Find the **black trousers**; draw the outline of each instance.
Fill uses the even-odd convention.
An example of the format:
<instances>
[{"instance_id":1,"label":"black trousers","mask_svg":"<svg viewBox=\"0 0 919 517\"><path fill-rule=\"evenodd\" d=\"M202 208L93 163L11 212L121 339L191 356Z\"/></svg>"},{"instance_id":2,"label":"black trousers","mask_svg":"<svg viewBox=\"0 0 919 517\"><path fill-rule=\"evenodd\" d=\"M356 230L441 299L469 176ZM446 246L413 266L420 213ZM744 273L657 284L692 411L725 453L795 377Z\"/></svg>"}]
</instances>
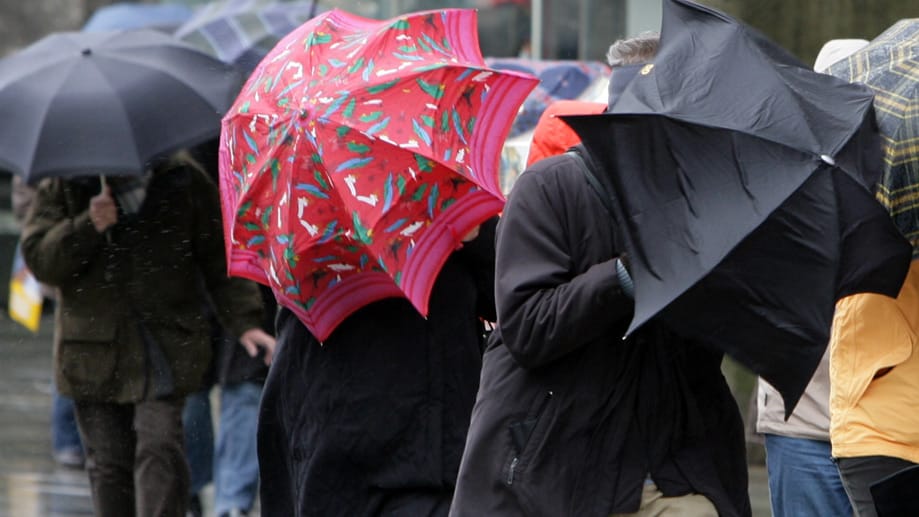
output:
<instances>
[{"instance_id":1,"label":"black trousers","mask_svg":"<svg viewBox=\"0 0 919 517\"><path fill-rule=\"evenodd\" d=\"M166 400L146 401L134 404L115 404L76 401L76 418L85 449L96 517L184 517L189 490L189 471L183 447L182 412L185 398L173 398Z\"/></svg>"},{"instance_id":2,"label":"black trousers","mask_svg":"<svg viewBox=\"0 0 919 517\"><path fill-rule=\"evenodd\" d=\"M840 458L836 460L844 486L857 517L877 517L877 513L870 489L872 484L892 474L915 464L903 459L885 456L864 456L862 457Z\"/></svg>"}]
</instances>

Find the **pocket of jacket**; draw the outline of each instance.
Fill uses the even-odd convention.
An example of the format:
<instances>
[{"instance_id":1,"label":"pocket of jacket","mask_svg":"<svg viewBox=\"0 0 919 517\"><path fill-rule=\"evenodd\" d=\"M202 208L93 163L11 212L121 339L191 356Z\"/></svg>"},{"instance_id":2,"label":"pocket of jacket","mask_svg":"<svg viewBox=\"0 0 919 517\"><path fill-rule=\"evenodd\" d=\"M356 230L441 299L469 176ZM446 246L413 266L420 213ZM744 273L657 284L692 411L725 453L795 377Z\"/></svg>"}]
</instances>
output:
<instances>
[{"instance_id":1,"label":"pocket of jacket","mask_svg":"<svg viewBox=\"0 0 919 517\"><path fill-rule=\"evenodd\" d=\"M871 384L884 379L886 374L876 378L878 373L901 364L911 357L915 335L900 307L900 301L872 294L859 294L845 298L838 303L833 325L831 345L831 379L834 392L840 403L839 409L854 407L863 397Z\"/></svg>"},{"instance_id":2,"label":"pocket of jacket","mask_svg":"<svg viewBox=\"0 0 919 517\"><path fill-rule=\"evenodd\" d=\"M518 473L524 469L534 453L535 448L532 444L541 434L537 430L545 431L546 423L545 414L553 397L553 391L546 391L542 397L538 399L531 411L526 414L523 419L511 422L508 427L508 431L511 451L504 469L504 480L507 485L512 485Z\"/></svg>"},{"instance_id":3,"label":"pocket of jacket","mask_svg":"<svg viewBox=\"0 0 919 517\"><path fill-rule=\"evenodd\" d=\"M117 360L117 352L111 341L90 341L66 340L61 342L59 350L59 362L62 375L80 391L93 390L102 386L112 380L115 372Z\"/></svg>"}]
</instances>

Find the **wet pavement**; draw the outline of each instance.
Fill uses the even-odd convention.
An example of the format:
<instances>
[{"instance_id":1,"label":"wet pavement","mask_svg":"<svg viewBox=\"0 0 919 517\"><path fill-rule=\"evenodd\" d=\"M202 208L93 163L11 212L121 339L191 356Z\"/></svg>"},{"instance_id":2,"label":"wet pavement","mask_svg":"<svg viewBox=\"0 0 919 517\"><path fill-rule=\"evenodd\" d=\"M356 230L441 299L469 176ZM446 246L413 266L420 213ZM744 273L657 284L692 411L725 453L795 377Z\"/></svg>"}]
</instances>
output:
<instances>
[{"instance_id":1,"label":"wet pavement","mask_svg":"<svg viewBox=\"0 0 919 517\"><path fill-rule=\"evenodd\" d=\"M51 345L53 322L50 317L43 318L39 334L34 334L0 314L0 446L0 517L76 517L93 515L87 476L84 471L68 469L57 466L51 457L49 420L50 416ZM750 493L755 517L768 517L770 513L764 467L754 464L750 470ZM212 490L206 490L206 498L212 497Z\"/></svg>"},{"instance_id":2,"label":"wet pavement","mask_svg":"<svg viewBox=\"0 0 919 517\"><path fill-rule=\"evenodd\" d=\"M93 515L86 472L58 467L52 459L50 449L50 427L51 333L54 325L50 318L45 318L37 335L7 319L4 313L0 319L0 420L0 517L72 517Z\"/></svg>"}]
</instances>

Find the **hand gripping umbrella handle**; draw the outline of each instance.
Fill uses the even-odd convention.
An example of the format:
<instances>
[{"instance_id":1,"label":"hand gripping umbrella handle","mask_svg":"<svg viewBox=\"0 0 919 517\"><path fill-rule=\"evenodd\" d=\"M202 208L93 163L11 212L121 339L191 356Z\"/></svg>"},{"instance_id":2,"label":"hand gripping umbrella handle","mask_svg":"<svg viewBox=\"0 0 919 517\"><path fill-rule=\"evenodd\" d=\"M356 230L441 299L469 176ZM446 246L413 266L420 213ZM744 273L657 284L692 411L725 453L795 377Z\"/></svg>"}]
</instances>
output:
<instances>
[{"instance_id":1,"label":"hand gripping umbrella handle","mask_svg":"<svg viewBox=\"0 0 919 517\"><path fill-rule=\"evenodd\" d=\"M105 175L101 174L99 175L100 183L100 193L105 191L107 184L107 180ZM105 229L105 237L108 244L112 244L112 237L109 229Z\"/></svg>"}]
</instances>

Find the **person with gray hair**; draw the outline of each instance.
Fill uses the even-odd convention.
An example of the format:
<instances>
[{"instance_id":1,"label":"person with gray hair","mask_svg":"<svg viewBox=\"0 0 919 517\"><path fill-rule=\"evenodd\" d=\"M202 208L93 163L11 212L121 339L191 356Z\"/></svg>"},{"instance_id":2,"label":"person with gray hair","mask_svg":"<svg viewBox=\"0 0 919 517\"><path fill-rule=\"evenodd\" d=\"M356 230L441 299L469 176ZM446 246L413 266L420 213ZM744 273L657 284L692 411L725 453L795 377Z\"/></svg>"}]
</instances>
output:
<instances>
[{"instance_id":1,"label":"person with gray hair","mask_svg":"<svg viewBox=\"0 0 919 517\"><path fill-rule=\"evenodd\" d=\"M659 33L651 31L646 31L633 38L623 39L618 40L611 45L607 52L607 60L612 69L608 90L608 103L618 98L626 87L644 65L652 61L657 52L659 41Z\"/></svg>"},{"instance_id":2,"label":"person with gray hair","mask_svg":"<svg viewBox=\"0 0 919 517\"><path fill-rule=\"evenodd\" d=\"M647 31L641 33L636 37L618 40L611 45L608 50L606 55L608 63L611 67L619 67L625 65L650 62L657 53L659 42L659 33L654 31Z\"/></svg>"},{"instance_id":3,"label":"person with gray hair","mask_svg":"<svg viewBox=\"0 0 919 517\"><path fill-rule=\"evenodd\" d=\"M537 517L564 516L605 517L623 515L750 516L743 424L737 405L720 370L722 353L675 335L661 321L652 321L623 340L633 311L632 284L622 246L623 230L610 222L611 199L604 191L589 152L580 145L564 153L537 161L516 180L497 230L495 288L498 322L484 355L481 377L451 509L451 517L492 515ZM654 56L642 52L657 45L644 36L640 41L624 40L611 47L612 70L608 106L613 106L627 81Z\"/></svg>"}]
</instances>

